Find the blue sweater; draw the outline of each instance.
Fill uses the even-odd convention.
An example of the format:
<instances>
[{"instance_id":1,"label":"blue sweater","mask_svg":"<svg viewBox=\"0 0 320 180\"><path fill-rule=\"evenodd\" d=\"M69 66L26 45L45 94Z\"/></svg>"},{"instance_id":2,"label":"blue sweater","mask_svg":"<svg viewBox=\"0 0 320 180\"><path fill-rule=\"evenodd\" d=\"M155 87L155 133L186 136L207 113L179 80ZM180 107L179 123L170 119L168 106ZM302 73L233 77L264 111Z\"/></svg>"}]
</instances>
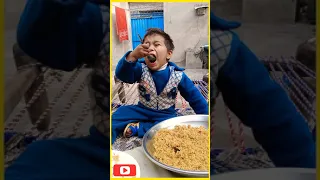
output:
<instances>
[{"instance_id":1,"label":"blue sweater","mask_svg":"<svg viewBox=\"0 0 320 180\"><path fill-rule=\"evenodd\" d=\"M187 102L188 101L190 105L196 114L208 114L208 104L205 99L200 92L193 83L184 72L182 78L178 86L178 89ZM126 56L132 51L129 51L121 58L117 65L115 74L117 78L124 82L129 83L134 83L139 81L142 75L142 67L141 63L146 63L142 61L130 62L126 61ZM169 66L174 66L176 71L182 71L185 69L180 68L175 63L169 62L167 67L165 70L157 71L150 71L155 84L158 96L162 92L170 78L170 73ZM168 109L174 113L174 106Z\"/></svg>"}]
</instances>

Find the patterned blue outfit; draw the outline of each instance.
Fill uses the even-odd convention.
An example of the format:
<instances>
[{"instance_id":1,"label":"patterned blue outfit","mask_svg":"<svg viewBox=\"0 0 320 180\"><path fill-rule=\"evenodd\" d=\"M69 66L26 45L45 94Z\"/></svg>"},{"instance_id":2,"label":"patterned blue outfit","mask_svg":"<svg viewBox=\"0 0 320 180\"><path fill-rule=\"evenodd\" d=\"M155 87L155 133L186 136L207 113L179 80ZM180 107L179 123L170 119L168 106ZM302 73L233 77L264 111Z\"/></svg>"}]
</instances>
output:
<instances>
[{"instance_id":1,"label":"patterned blue outfit","mask_svg":"<svg viewBox=\"0 0 320 180\"><path fill-rule=\"evenodd\" d=\"M104 180L110 178L109 139L109 71L109 0L28 0L18 26L17 41L22 50L30 56L42 63L53 68L69 71L84 63L92 64L93 70L89 87L92 101L93 121L89 136L75 139L65 138L39 141L31 144L11 166L6 169L5 180ZM283 167L298 167L315 168L315 143L305 121L297 111L287 95L269 76L267 71L259 61L257 57L251 52L231 29L239 27L240 23L227 22L211 14L211 89L211 101L215 98L219 89L227 105L242 121L246 125L252 128L256 140L260 143L276 166Z\"/></svg>"},{"instance_id":2,"label":"patterned blue outfit","mask_svg":"<svg viewBox=\"0 0 320 180\"><path fill-rule=\"evenodd\" d=\"M112 144L120 134L122 134L125 128L128 123L135 123L139 122L138 137L142 137L152 126L162 121L176 116L175 108L176 98L178 91L180 92L182 96L186 99L197 115L198 114L208 114L208 104L206 100L192 82L183 71L184 69L179 67L170 61L164 70L156 71L151 71L143 61L129 62L125 59L129 52L127 52L119 62L116 69L116 77L120 80L126 83L139 83L139 100L138 105L123 106L117 109L118 110L112 114Z\"/></svg>"}]
</instances>

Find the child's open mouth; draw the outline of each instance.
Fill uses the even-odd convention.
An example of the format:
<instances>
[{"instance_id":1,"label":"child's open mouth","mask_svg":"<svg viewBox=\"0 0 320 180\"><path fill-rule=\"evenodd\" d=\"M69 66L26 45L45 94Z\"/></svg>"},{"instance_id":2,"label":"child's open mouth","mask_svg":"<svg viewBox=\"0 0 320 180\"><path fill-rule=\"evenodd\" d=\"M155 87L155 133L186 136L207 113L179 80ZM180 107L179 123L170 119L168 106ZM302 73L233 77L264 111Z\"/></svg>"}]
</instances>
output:
<instances>
[{"instance_id":1,"label":"child's open mouth","mask_svg":"<svg viewBox=\"0 0 320 180\"><path fill-rule=\"evenodd\" d=\"M151 55L147 56L147 57L149 61L151 66L155 66L156 64L156 57L154 55Z\"/></svg>"},{"instance_id":2,"label":"child's open mouth","mask_svg":"<svg viewBox=\"0 0 320 180\"><path fill-rule=\"evenodd\" d=\"M153 55L148 55L148 57L147 57L150 62L153 63L156 61L156 57Z\"/></svg>"}]
</instances>

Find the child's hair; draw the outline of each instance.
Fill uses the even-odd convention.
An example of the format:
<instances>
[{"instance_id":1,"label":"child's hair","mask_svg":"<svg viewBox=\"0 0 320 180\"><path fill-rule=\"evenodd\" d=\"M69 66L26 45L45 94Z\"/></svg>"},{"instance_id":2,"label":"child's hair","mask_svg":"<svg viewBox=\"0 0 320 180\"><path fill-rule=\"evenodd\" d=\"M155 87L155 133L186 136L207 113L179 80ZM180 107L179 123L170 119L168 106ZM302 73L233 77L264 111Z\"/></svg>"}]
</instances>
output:
<instances>
[{"instance_id":1,"label":"child's hair","mask_svg":"<svg viewBox=\"0 0 320 180\"><path fill-rule=\"evenodd\" d=\"M169 35L162 30L158 28L149 28L146 33L143 39L143 43L145 39L148 36L156 34L160 35L165 39L165 43L164 41L166 47L168 50L172 50L172 51L174 50L174 46L173 41Z\"/></svg>"}]
</instances>

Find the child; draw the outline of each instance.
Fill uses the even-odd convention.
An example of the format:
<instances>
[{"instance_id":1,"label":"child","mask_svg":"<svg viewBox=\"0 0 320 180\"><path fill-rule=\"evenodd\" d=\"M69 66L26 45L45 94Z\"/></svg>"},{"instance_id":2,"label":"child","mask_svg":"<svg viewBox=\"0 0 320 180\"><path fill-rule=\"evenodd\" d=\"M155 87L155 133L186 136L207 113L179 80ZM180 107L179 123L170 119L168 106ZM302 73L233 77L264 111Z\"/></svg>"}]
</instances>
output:
<instances>
[{"instance_id":1,"label":"child","mask_svg":"<svg viewBox=\"0 0 320 180\"><path fill-rule=\"evenodd\" d=\"M139 101L138 105L122 106L112 115L112 144L120 133L127 137L136 136L141 137L154 125L162 121L176 116L175 107L177 92L179 91L183 97L187 100L197 115L198 114L208 114L208 104L206 100L192 82L186 75L180 67L169 61L173 53L174 47L173 41L169 35L160 29L154 28L149 28L146 33L143 40L143 44L139 45L132 51L127 52L119 62L116 69L116 77L122 81L128 83L132 83L139 82ZM155 57L155 62L149 59L150 56ZM138 59L146 57L144 61L138 61Z\"/></svg>"},{"instance_id":2,"label":"child","mask_svg":"<svg viewBox=\"0 0 320 180\"><path fill-rule=\"evenodd\" d=\"M51 67L64 70L71 70L81 63L88 63L93 64L94 73L92 75L90 87L92 87L91 96L93 102L94 118L94 126L91 127L89 136L74 139L64 138L45 140L32 143L15 161L11 166L6 169L5 180L76 180L80 179L93 180L104 180L110 177L110 165L109 125L109 64L109 27L109 0L28 0L18 26L17 39L19 46L30 56ZM276 166L287 167L315 167L315 145L303 119L294 108L292 103L282 89L269 78L268 73L249 49L229 30L238 27L238 23L227 23L211 14L211 29L217 33L225 32L228 36L224 36L229 45L230 55L227 62L225 53L219 62L213 55L220 53L212 50L217 48L211 40L211 66L220 62L225 64L219 70L216 82L228 105L236 115L252 128L258 141L266 150ZM214 66L211 73L214 78Z\"/></svg>"}]
</instances>

